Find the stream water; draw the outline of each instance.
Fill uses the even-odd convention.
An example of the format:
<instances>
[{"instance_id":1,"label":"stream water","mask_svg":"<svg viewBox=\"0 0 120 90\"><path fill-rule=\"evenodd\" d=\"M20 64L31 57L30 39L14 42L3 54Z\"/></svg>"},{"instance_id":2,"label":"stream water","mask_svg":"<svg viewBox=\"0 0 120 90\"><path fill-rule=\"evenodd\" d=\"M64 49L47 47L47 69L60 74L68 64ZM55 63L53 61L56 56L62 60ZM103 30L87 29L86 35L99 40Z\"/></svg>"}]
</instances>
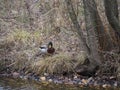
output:
<instances>
[{"instance_id":1,"label":"stream water","mask_svg":"<svg viewBox=\"0 0 120 90\"><path fill-rule=\"evenodd\" d=\"M109 88L105 89L101 88L103 89L92 88L84 87L73 86L67 85L69 86L65 85L59 85L44 83L40 83L32 81L28 81L15 79L5 78L0 78L0 90L120 90L120 89L115 89Z\"/></svg>"}]
</instances>

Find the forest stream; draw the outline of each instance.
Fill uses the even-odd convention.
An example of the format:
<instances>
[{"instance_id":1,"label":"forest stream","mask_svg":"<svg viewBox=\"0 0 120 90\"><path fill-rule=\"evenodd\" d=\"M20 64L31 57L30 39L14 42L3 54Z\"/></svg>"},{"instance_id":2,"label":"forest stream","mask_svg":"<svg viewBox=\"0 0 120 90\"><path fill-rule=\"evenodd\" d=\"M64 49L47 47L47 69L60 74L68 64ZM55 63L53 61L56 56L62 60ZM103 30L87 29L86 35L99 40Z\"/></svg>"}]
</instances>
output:
<instances>
[{"instance_id":1,"label":"forest stream","mask_svg":"<svg viewBox=\"0 0 120 90\"><path fill-rule=\"evenodd\" d=\"M1 80L0 78L0 90L78 90L78 87L67 87L66 85L66 87L63 85L55 85L46 83L42 83L42 84L31 81L24 81L16 79L17 80L12 79L8 78L10 79L6 78L2 78ZM82 90L84 89L79 89ZM85 90L87 90L86 88Z\"/></svg>"},{"instance_id":2,"label":"forest stream","mask_svg":"<svg viewBox=\"0 0 120 90\"><path fill-rule=\"evenodd\" d=\"M27 81L19 79L4 78L0 78L0 90L120 90L120 89L116 88L99 88L95 87L97 88L84 87L76 86L64 85L52 84L44 83L40 83L32 81Z\"/></svg>"}]
</instances>

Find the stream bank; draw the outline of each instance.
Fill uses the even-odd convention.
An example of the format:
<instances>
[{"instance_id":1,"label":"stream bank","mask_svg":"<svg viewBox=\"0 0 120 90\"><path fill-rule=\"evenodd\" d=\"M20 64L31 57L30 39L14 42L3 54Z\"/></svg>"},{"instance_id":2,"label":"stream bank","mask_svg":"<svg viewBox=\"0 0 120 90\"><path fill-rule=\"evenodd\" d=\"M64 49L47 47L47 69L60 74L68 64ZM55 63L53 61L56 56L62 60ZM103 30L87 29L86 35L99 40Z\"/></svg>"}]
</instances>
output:
<instances>
[{"instance_id":1,"label":"stream bank","mask_svg":"<svg viewBox=\"0 0 120 90\"><path fill-rule=\"evenodd\" d=\"M0 78L0 90L101 90L99 89L104 90L119 90L119 88L111 87L113 88L108 87L110 88L104 88L100 87L102 88L96 87L92 88L94 87L85 87L87 86L82 87L77 85L71 85L59 84L47 83L43 82L45 83L39 83L35 81L29 80L16 79L14 78L15 79L11 78Z\"/></svg>"},{"instance_id":2,"label":"stream bank","mask_svg":"<svg viewBox=\"0 0 120 90\"><path fill-rule=\"evenodd\" d=\"M22 81L21 80L26 82L26 81L39 83L40 84L47 84L45 85L49 84L62 85L77 87L82 87L97 88L115 88L113 89L117 88L116 89L120 87L120 81L119 81L113 76L110 77L106 76L98 77L100 76L92 77L86 77L78 75L73 75L75 74L65 76L61 75L50 75L46 73L43 74L45 75L40 76L35 73L29 72L31 73L25 74L21 72L16 72L18 71L11 73L7 74L7 73L0 74L0 78L6 79L7 78L14 80L18 80Z\"/></svg>"}]
</instances>

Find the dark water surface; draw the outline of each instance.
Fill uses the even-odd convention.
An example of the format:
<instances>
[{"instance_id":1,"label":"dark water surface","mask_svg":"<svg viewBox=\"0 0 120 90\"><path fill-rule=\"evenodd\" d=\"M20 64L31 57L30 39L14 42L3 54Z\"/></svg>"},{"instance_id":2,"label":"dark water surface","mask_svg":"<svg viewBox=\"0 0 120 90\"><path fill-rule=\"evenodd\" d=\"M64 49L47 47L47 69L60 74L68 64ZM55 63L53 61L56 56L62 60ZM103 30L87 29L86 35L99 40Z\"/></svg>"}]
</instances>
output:
<instances>
[{"instance_id":1,"label":"dark water surface","mask_svg":"<svg viewBox=\"0 0 120 90\"><path fill-rule=\"evenodd\" d=\"M62 85L48 84L47 82L43 83L40 83L32 81L28 81L15 79L5 78L0 78L0 90L120 90L120 89L115 89L109 88L105 89L101 88L102 89L92 88L84 87L74 86L66 85Z\"/></svg>"}]
</instances>

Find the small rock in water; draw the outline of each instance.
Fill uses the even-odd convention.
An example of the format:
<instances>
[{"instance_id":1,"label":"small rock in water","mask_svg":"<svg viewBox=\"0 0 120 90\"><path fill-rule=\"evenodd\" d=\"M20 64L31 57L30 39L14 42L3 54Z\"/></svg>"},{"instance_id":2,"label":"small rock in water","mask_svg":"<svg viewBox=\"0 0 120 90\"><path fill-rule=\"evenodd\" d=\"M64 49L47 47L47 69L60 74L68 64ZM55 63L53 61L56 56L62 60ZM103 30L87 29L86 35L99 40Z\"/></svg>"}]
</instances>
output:
<instances>
[{"instance_id":1,"label":"small rock in water","mask_svg":"<svg viewBox=\"0 0 120 90\"><path fill-rule=\"evenodd\" d=\"M84 85L87 85L87 80L83 79L81 80Z\"/></svg>"},{"instance_id":2,"label":"small rock in water","mask_svg":"<svg viewBox=\"0 0 120 90\"><path fill-rule=\"evenodd\" d=\"M103 84L102 87L105 88L110 87L110 85L108 84Z\"/></svg>"},{"instance_id":3,"label":"small rock in water","mask_svg":"<svg viewBox=\"0 0 120 90\"><path fill-rule=\"evenodd\" d=\"M102 87L105 88L107 87L107 84L103 84Z\"/></svg>"},{"instance_id":4,"label":"small rock in water","mask_svg":"<svg viewBox=\"0 0 120 90\"><path fill-rule=\"evenodd\" d=\"M44 73L44 76L48 76L49 74L48 73Z\"/></svg>"},{"instance_id":5,"label":"small rock in water","mask_svg":"<svg viewBox=\"0 0 120 90\"><path fill-rule=\"evenodd\" d=\"M80 85L82 85L82 82L77 83Z\"/></svg>"},{"instance_id":6,"label":"small rock in water","mask_svg":"<svg viewBox=\"0 0 120 90\"><path fill-rule=\"evenodd\" d=\"M70 82L65 82L65 84L69 84L72 85L76 82L72 81L68 81Z\"/></svg>"},{"instance_id":7,"label":"small rock in water","mask_svg":"<svg viewBox=\"0 0 120 90\"><path fill-rule=\"evenodd\" d=\"M47 81L51 82L54 80L50 79Z\"/></svg>"},{"instance_id":8,"label":"small rock in water","mask_svg":"<svg viewBox=\"0 0 120 90\"><path fill-rule=\"evenodd\" d=\"M24 76L22 75L19 76L21 77L19 78L24 79Z\"/></svg>"},{"instance_id":9,"label":"small rock in water","mask_svg":"<svg viewBox=\"0 0 120 90\"><path fill-rule=\"evenodd\" d=\"M79 77L75 76L74 75L74 79L77 79Z\"/></svg>"},{"instance_id":10,"label":"small rock in water","mask_svg":"<svg viewBox=\"0 0 120 90\"><path fill-rule=\"evenodd\" d=\"M118 85L117 81L115 81L114 86L117 87Z\"/></svg>"},{"instance_id":11,"label":"small rock in water","mask_svg":"<svg viewBox=\"0 0 120 90\"><path fill-rule=\"evenodd\" d=\"M91 78L88 78L87 83L91 83L89 82L93 81L93 77L89 77Z\"/></svg>"},{"instance_id":12,"label":"small rock in water","mask_svg":"<svg viewBox=\"0 0 120 90\"><path fill-rule=\"evenodd\" d=\"M57 84L62 84L64 82L62 80L54 79L53 82Z\"/></svg>"},{"instance_id":13,"label":"small rock in water","mask_svg":"<svg viewBox=\"0 0 120 90\"><path fill-rule=\"evenodd\" d=\"M40 77L41 80L44 81L46 80L46 77Z\"/></svg>"}]
</instances>

